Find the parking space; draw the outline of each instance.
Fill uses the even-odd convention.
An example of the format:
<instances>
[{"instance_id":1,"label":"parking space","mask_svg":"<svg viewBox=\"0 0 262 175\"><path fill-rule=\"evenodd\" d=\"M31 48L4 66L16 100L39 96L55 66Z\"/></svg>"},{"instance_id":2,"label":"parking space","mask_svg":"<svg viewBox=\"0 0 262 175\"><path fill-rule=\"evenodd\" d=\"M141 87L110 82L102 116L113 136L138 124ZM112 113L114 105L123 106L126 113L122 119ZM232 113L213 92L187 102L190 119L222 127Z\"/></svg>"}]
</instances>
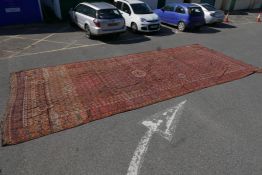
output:
<instances>
[{"instance_id":1,"label":"parking space","mask_svg":"<svg viewBox=\"0 0 262 175\"><path fill-rule=\"evenodd\" d=\"M136 34L129 31L123 34L116 38L110 35L108 36L102 36L98 37L94 40L87 39L84 32L77 27L73 27L66 23L62 24L50 24L35 26L30 26L26 27L22 30L15 28L11 28L6 32L0 31L0 59L4 59L22 56L26 55L42 53L51 52L59 50L64 50L85 47L92 47L101 45L106 44L121 44L133 42L140 42L150 40L151 37L159 37L164 36L171 35L176 33L176 29L172 27L168 26L163 26L161 31L157 33L149 34Z\"/></svg>"},{"instance_id":2,"label":"parking space","mask_svg":"<svg viewBox=\"0 0 262 175\"><path fill-rule=\"evenodd\" d=\"M49 52L60 51L77 48L88 47L95 47L100 45L109 44L120 44L136 42L141 42L150 40L155 37L159 37L168 36L181 33L174 27L167 25L162 25L162 28L160 32L152 34L135 34L128 31L124 34L117 38L113 38L112 36L107 36L99 37L95 40L91 40L86 38L84 32L77 27L73 27L65 23L60 23L56 24L43 24L26 26L10 27L0 28L0 59L4 59L28 55L32 54L45 53ZM219 30L236 28L239 25L245 24L256 23L257 12L235 12L230 14L229 19L230 23L224 23L216 25L205 26L199 31L192 33L201 34L207 34L221 32Z\"/></svg>"}]
</instances>

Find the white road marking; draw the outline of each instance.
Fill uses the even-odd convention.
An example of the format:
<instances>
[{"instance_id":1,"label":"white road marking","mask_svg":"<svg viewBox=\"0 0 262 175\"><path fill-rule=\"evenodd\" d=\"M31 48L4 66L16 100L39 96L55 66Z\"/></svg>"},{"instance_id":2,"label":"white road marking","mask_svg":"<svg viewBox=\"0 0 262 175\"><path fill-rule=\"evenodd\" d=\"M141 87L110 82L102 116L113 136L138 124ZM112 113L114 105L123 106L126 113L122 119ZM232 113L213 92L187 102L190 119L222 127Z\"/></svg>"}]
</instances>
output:
<instances>
[{"instance_id":1,"label":"white road marking","mask_svg":"<svg viewBox=\"0 0 262 175\"><path fill-rule=\"evenodd\" d=\"M142 165L146 153L149 145L149 143L154 133L159 133L159 134L170 142L172 141L173 135L175 132L178 123L182 113L183 107L186 102L186 100L172 108L166 109L164 112L158 113L154 115L150 118L142 122L142 125L146 126L148 129L145 134L141 139L135 151L131 161L128 168L127 175L138 175ZM160 124L165 123L164 126Z\"/></svg>"}]
</instances>

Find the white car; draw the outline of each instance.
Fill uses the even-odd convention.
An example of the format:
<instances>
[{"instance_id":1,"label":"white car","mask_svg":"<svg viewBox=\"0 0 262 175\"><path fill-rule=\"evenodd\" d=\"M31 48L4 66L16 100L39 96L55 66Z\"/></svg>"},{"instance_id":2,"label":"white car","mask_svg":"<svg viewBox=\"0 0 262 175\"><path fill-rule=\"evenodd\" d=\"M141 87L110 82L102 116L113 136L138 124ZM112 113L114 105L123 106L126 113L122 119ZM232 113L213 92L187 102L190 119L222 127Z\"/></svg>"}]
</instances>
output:
<instances>
[{"instance_id":1,"label":"white car","mask_svg":"<svg viewBox=\"0 0 262 175\"><path fill-rule=\"evenodd\" d=\"M220 23L223 22L225 16L223 11L217 9L211 5L207 3L199 3L201 4L195 3L191 3L200 7L201 7L205 15L205 18L206 24Z\"/></svg>"},{"instance_id":2,"label":"white car","mask_svg":"<svg viewBox=\"0 0 262 175\"><path fill-rule=\"evenodd\" d=\"M114 6L110 4L103 2L100 2L96 3L82 3L78 4L75 8L70 10L69 13L71 22L77 24L78 26L86 31L86 35L88 38L92 38L92 37L97 35L112 34L116 34L122 33L126 31L125 21L118 9Z\"/></svg>"},{"instance_id":3,"label":"white car","mask_svg":"<svg viewBox=\"0 0 262 175\"><path fill-rule=\"evenodd\" d=\"M133 32L139 31L146 32L150 32L159 31L160 29L160 20L157 14L155 14L147 4L141 1L137 0L115 0L115 5L119 10L124 18L126 23L126 26L131 28Z\"/></svg>"}]
</instances>

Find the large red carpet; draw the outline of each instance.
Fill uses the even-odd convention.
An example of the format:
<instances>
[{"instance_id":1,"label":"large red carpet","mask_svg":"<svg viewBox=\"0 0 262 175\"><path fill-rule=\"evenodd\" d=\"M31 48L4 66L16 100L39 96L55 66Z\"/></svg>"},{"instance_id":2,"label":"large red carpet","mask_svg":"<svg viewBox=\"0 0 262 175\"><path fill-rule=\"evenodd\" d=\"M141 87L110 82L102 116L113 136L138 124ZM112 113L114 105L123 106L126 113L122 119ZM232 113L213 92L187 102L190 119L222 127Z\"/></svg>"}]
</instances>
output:
<instances>
[{"instance_id":1,"label":"large red carpet","mask_svg":"<svg viewBox=\"0 0 262 175\"><path fill-rule=\"evenodd\" d=\"M103 118L122 112L138 108L161 101L186 94L190 92L241 78L256 72L257 68L235 60L215 51L199 45L190 45L176 48L115 57L107 59L90 61L61 65L53 67L40 68L13 73L11 76L11 87L10 98L3 126L2 144L5 145L15 144L37 138Z\"/></svg>"}]
</instances>

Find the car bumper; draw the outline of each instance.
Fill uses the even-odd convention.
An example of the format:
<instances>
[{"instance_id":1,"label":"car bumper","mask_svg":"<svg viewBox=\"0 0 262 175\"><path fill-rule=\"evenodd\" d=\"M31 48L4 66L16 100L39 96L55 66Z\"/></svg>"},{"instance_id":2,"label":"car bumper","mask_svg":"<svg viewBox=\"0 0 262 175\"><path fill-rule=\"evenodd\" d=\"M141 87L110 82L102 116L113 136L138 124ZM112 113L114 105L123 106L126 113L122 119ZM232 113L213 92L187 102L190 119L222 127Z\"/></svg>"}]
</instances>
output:
<instances>
[{"instance_id":1,"label":"car bumper","mask_svg":"<svg viewBox=\"0 0 262 175\"><path fill-rule=\"evenodd\" d=\"M138 30L144 32L152 32L159 31L161 27L160 24L160 22L156 23L143 23L139 25L138 26Z\"/></svg>"},{"instance_id":2,"label":"car bumper","mask_svg":"<svg viewBox=\"0 0 262 175\"><path fill-rule=\"evenodd\" d=\"M223 22L224 21L224 17L212 17L214 18L207 19L206 22L207 24L218 23Z\"/></svg>"},{"instance_id":3,"label":"car bumper","mask_svg":"<svg viewBox=\"0 0 262 175\"><path fill-rule=\"evenodd\" d=\"M126 32L126 27L124 26L123 28L117 29L110 29L106 30L99 28L93 28L91 29L91 33L94 35L104 35L109 34L122 33Z\"/></svg>"}]
</instances>

